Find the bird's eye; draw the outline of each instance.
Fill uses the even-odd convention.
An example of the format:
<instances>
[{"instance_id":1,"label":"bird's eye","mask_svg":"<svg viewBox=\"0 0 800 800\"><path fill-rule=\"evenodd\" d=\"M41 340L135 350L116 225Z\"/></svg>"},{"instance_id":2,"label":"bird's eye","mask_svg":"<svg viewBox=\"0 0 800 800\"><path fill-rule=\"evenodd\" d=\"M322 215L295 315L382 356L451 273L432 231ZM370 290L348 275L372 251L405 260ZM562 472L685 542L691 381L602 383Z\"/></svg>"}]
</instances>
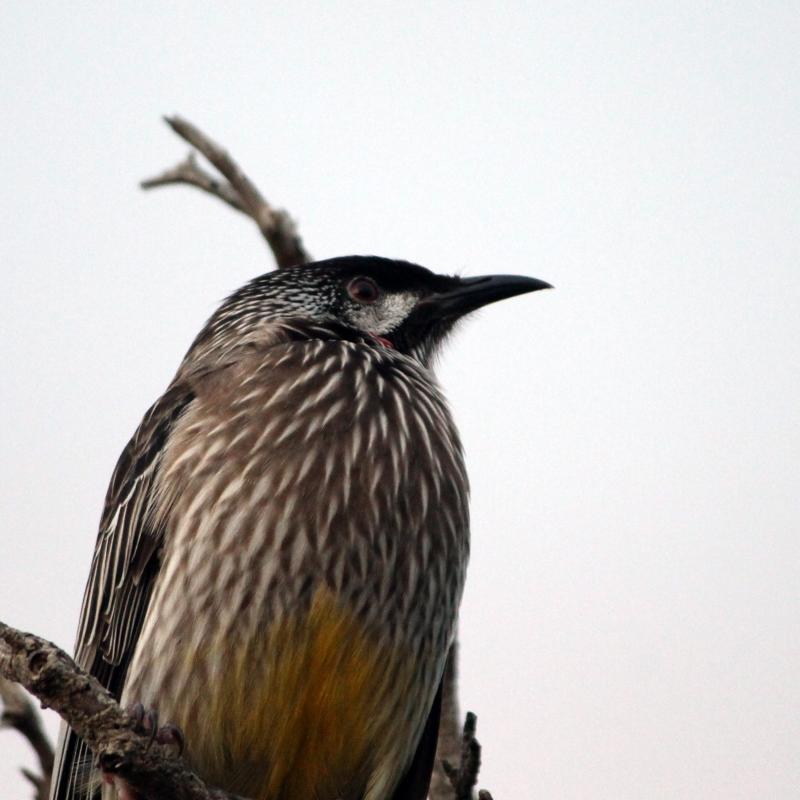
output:
<instances>
[{"instance_id":1,"label":"bird's eye","mask_svg":"<svg viewBox=\"0 0 800 800\"><path fill-rule=\"evenodd\" d=\"M380 295L380 290L376 283L371 279L366 277L357 277L349 282L347 289L350 296L356 301L363 304L371 304L377 301Z\"/></svg>"}]
</instances>

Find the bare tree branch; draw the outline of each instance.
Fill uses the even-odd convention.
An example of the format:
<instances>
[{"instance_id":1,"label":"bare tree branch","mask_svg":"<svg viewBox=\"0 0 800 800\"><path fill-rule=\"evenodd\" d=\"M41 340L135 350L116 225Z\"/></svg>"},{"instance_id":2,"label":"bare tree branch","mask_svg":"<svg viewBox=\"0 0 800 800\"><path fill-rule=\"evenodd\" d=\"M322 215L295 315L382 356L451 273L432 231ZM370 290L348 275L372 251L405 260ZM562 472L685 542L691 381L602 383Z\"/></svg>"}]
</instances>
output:
<instances>
[{"instance_id":1,"label":"bare tree branch","mask_svg":"<svg viewBox=\"0 0 800 800\"><path fill-rule=\"evenodd\" d=\"M143 181L140 185L145 189L180 183L192 185L218 197L229 205L246 214L254 220L273 253L279 268L301 265L310 262L310 257L304 246L293 221L287 212L272 207L264 198L255 185L226 151L189 121L177 116L164 118L168 125L180 136L204 156L226 179L227 183L218 181L188 160L154 178Z\"/></svg>"},{"instance_id":2,"label":"bare tree branch","mask_svg":"<svg viewBox=\"0 0 800 800\"><path fill-rule=\"evenodd\" d=\"M141 188L145 189L156 188L161 186L182 184L194 186L218 198L236 210L250 217L250 214L242 203L237 192L228 182L220 180L204 170L197 162L195 151L190 151L186 159L172 168L153 178L145 180L140 183Z\"/></svg>"},{"instance_id":3,"label":"bare tree branch","mask_svg":"<svg viewBox=\"0 0 800 800\"><path fill-rule=\"evenodd\" d=\"M475 714L468 712L466 716L461 739L460 763L458 768L453 767L450 761L443 761L443 767L455 794L455 800L472 800L474 787L476 785L481 763L481 746L475 737L477 718ZM480 793L485 800L491 800L491 795L484 791Z\"/></svg>"},{"instance_id":4,"label":"bare tree branch","mask_svg":"<svg viewBox=\"0 0 800 800\"><path fill-rule=\"evenodd\" d=\"M52 643L32 634L21 632L0 622L0 676L19 683L38 698L45 707L50 707L60 714L97 756L101 770L123 778L134 791L152 800L243 800L228 793L210 788L179 759L170 755L167 749L134 730L135 720L122 709L110 693L93 677L78 667L71 658Z\"/></svg>"},{"instance_id":5,"label":"bare tree branch","mask_svg":"<svg viewBox=\"0 0 800 800\"><path fill-rule=\"evenodd\" d=\"M0 726L15 729L28 741L38 758L41 775L24 768L21 769L22 773L34 787L36 800L47 800L49 791L54 759L53 748L42 726L41 717L28 695L19 684L0 678L0 701L2 701L2 715L0 715Z\"/></svg>"}]
</instances>

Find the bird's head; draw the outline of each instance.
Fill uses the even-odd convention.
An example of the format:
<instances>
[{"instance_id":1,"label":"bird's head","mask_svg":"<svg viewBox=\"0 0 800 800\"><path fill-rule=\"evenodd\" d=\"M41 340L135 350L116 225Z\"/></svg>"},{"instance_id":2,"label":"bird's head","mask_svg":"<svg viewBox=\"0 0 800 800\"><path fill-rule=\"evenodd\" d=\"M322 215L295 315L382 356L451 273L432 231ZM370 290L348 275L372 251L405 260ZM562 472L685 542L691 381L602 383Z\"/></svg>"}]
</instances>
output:
<instances>
[{"instance_id":1,"label":"bird's head","mask_svg":"<svg viewBox=\"0 0 800 800\"><path fill-rule=\"evenodd\" d=\"M427 363L456 322L470 312L495 301L549 287L548 283L528 277L501 275L465 278L437 274L413 263L369 256L349 256L329 259L299 267L283 269L260 276L230 296L211 319L201 337L207 342L222 336L246 336L264 325L285 323L328 327L344 338L361 338L371 340Z\"/></svg>"}]
</instances>

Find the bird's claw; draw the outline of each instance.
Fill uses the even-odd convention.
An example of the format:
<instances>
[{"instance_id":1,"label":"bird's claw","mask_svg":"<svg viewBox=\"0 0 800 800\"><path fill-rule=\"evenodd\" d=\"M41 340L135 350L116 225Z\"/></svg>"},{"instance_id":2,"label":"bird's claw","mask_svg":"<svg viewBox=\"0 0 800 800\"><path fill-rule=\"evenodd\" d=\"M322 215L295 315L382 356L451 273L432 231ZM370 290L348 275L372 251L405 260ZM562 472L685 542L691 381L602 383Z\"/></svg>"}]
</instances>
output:
<instances>
[{"instance_id":1,"label":"bird's claw","mask_svg":"<svg viewBox=\"0 0 800 800\"><path fill-rule=\"evenodd\" d=\"M159 719L157 709L147 709L140 703L136 703L129 706L126 710L133 722L133 730L148 737L147 750L151 747L154 741L161 745L175 747L178 756L182 755L185 744L185 738L181 729L174 725L168 724L162 726L158 724Z\"/></svg>"},{"instance_id":2,"label":"bird's claw","mask_svg":"<svg viewBox=\"0 0 800 800\"><path fill-rule=\"evenodd\" d=\"M157 729L156 736L156 740L160 745L175 747L177 750L177 756L180 757L183 752L185 744L185 738L183 732L178 726L167 724Z\"/></svg>"}]
</instances>

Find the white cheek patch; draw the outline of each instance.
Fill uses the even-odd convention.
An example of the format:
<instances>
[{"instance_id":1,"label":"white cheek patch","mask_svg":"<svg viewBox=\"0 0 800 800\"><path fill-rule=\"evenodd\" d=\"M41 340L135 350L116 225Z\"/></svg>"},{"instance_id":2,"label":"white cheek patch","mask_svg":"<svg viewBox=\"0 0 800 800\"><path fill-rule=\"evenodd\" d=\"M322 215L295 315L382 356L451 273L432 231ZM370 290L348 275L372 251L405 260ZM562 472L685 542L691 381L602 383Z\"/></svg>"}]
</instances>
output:
<instances>
[{"instance_id":1,"label":"white cheek patch","mask_svg":"<svg viewBox=\"0 0 800 800\"><path fill-rule=\"evenodd\" d=\"M380 334L386 334L398 327L405 319L416 304L419 298L417 294L410 292L403 293L393 293L385 295L375 304L361 306L346 313L352 325L365 333Z\"/></svg>"}]
</instances>

